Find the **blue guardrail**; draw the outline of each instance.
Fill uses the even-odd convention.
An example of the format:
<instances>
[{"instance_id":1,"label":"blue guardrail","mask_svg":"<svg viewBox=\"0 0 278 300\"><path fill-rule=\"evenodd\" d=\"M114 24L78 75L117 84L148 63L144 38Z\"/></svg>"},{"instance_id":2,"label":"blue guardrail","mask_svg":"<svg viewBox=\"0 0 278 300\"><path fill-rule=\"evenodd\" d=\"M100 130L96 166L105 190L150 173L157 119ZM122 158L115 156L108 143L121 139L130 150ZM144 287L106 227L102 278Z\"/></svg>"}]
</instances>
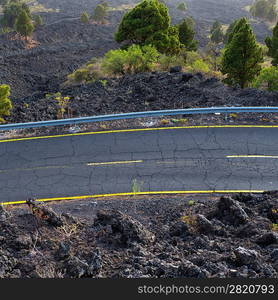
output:
<instances>
[{"instance_id":1,"label":"blue guardrail","mask_svg":"<svg viewBox=\"0 0 278 300\"><path fill-rule=\"evenodd\" d=\"M33 122L20 123L8 124L0 125L0 130L7 130L20 129L41 127L48 126L52 126L71 125L85 123L105 121L110 121L124 119L131 119L147 117L156 117L176 115L204 114L218 113L227 115L231 113L278 113L278 107L212 107L210 108L193 108L187 109L165 110L138 112L104 115L85 117L64 119L43 121Z\"/></svg>"}]
</instances>

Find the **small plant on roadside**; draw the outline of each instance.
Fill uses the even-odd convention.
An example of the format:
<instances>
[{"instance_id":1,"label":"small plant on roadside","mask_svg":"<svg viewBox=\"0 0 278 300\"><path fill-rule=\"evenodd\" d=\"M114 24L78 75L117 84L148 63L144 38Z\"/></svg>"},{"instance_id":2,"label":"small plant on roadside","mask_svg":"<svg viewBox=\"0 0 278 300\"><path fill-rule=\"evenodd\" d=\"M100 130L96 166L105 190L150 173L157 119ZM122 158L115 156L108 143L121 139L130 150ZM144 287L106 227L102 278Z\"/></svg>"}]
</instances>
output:
<instances>
[{"instance_id":1,"label":"small plant on roadside","mask_svg":"<svg viewBox=\"0 0 278 300\"><path fill-rule=\"evenodd\" d=\"M235 119L239 116L235 113L231 113L230 115L229 113L229 117Z\"/></svg>"},{"instance_id":2,"label":"small plant on roadside","mask_svg":"<svg viewBox=\"0 0 278 300\"><path fill-rule=\"evenodd\" d=\"M63 239L68 239L72 237L72 236L78 232L78 225L74 223L75 224L64 224L64 225L57 228L58 233L60 233L62 235Z\"/></svg>"},{"instance_id":3,"label":"small plant on roadside","mask_svg":"<svg viewBox=\"0 0 278 300\"><path fill-rule=\"evenodd\" d=\"M105 88L107 84L107 80L99 80L103 87Z\"/></svg>"},{"instance_id":4,"label":"small plant on roadside","mask_svg":"<svg viewBox=\"0 0 278 300\"><path fill-rule=\"evenodd\" d=\"M12 108L13 107L12 104L11 100L9 99L10 93L10 86L8 85L0 85L0 123L2 123L6 120L3 119L3 116L9 116Z\"/></svg>"},{"instance_id":5,"label":"small plant on roadside","mask_svg":"<svg viewBox=\"0 0 278 300\"><path fill-rule=\"evenodd\" d=\"M132 182L132 188L131 186L132 190L132 194L133 192L135 196L136 192L137 193L141 192L141 187L140 187L142 183L141 181L141 183L136 180L138 179L133 179Z\"/></svg>"},{"instance_id":6,"label":"small plant on roadside","mask_svg":"<svg viewBox=\"0 0 278 300\"><path fill-rule=\"evenodd\" d=\"M193 200L189 200L188 203L189 206L191 206L195 205L195 201Z\"/></svg>"},{"instance_id":7,"label":"small plant on roadside","mask_svg":"<svg viewBox=\"0 0 278 300\"><path fill-rule=\"evenodd\" d=\"M170 120L166 119L162 119L161 121L160 119L160 124L163 125L169 125L170 124Z\"/></svg>"},{"instance_id":8,"label":"small plant on roadside","mask_svg":"<svg viewBox=\"0 0 278 300\"><path fill-rule=\"evenodd\" d=\"M194 217L194 216L190 214L191 215L185 215L180 218L181 221L190 226L196 226L196 217Z\"/></svg>"},{"instance_id":9,"label":"small plant on roadside","mask_svg":"<svg viewBox=\"0 0 278 300\"><path fill-rule=\"evenodd\" d=\"M69 105L70 99L71 98L67 96L63 97L59 92L58 95L56 95L55 99L58 103L59 108L57 114L57 118L64 118L64 115L67 110L67 112L68 118L71 115Z\"/></svg>"},{"instance_id":10,"label":"small plant on roadside","mask_svg":"<svg viewBox=\"0 0 278 300\"><path fill-rule=\"evenodd\" d=\"M271 230L273 231L278 232L278 223L273 223L271 226Z\"/></svg>"},{"instance_id":11,"label":"small plant on roadside","mask_svg":"<svg viewBox=\"0 0 278 300\"><path fill-rule=\"evenodd\" d=\"M188 121L188 119L184 118L180 119L179 118L179 123L184 124L186 124Z\"/></svg>"}]
</instances>

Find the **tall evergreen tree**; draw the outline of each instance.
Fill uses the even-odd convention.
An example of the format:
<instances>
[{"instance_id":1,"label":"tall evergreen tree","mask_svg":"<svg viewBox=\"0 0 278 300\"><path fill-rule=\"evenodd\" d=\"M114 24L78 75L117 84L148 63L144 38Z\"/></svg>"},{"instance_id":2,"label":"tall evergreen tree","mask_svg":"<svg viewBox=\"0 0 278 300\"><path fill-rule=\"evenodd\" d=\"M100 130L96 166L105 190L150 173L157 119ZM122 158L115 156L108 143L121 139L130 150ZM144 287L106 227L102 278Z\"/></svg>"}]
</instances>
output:
<instances>
[{"instance_id":1,"label":"tall evergreen tree","mask_svg":"<svg viewBox=\"0 0 278 300\"><path fill-rule=\"evenodd\" d=\"M42 17L39 15L34 15L33 18L35 27L37 27L43 25L44 22L43 21Z\"/></svg>"},{"instance_id":2,"label":"tall evergreen tree","mask_svg":"<svg viewBox=\"0 0 278 300\"><path fill-rule=\"evenodd\" d=\"M182 45L189 51L196 51L197 49L198 42L195 40L194 39L195 33L192 24L191 18L186 18L178 25L177 25L179 33L179 39Z\"/></svg>"},{"instance_id":3,"label":"tall evergreen tree","mask_svg":"<svg viewBox=\"0 0 278 300\"><path fill-rule=\"evenodd\" d=\"M9 100L10 92L10 87L7 85L0 85L0 122L4 122L3 116L8 116L10 115L10 111L12 108L12 104L10 98Z\"/></svg>"},{"instance_id":4,"label":"tall evergreen tree","mask_svg":"<svg viewBox=\"0 0 278 300\"><path fill-rule=\"evenodd\" d=\"M217 44L222 42L224 38L224 35L221 24L217 21L215 21L212 26L211 31L211 38L210 36L211 41Z\"/></svg>"},{"instance_id":5,"label":"tall evergreen tree","mask_svg":"<svg viewBox=\"0 0 278 300\"><path fill-rule=\"evenodd\" d=\"M271 37L267 37L265 40L265 42L268 48L268 54L271 58L272 56L272 65L274 66L278 66L278 21L277 23L273 30L273 36Z\"/></svg>"},{"instance_id":6,"label":"tall evergreen tree","mask_svg":"<svg viewBox=\"0 0 278 300\"><path fill-rule=\"evenodd\" d=\"M18 17L15 24L15 28L18 33L23 36L27 40L28 37L32 35L34 28L34 26L31 19L24 10L23 10Z\"/></svg>"},{"instance_id":7,"label":"tall evergreen tree","mask_svg":"<svg viewBox=\"0 0 278 300\"><path fill-rule=\"evenodd\" d=\"M4 4L3 12L3 16L1 20L1 23L5 26L13 29L15 25L17 19L23 10L24 11L25 11L28 16L31 17L31 13L28 5L27 5L19 0L15 0L13 1L9 1L5 6Z\"/></svg>"},{"instance_id":8,"label":"tall evergreen tree","mask_svg":"<svg viewBox=\"0 0 278 300\"><path fill-rule=\"evenodd\" d=\"M161 2L157 0L144 0L124 15L122 20L115 35L116 42L124 42L129 45L133 44L146 45L152 45L157 48L157 50L163 53L174 54L179 52L181 47L179 40L177 28L170 25L170 17L168 13L168 8Z\"/></svg>"},{"instance_id":9,"label":"tall evergreen tree","mask_svg":"<svg viewBox=\"0 0 278 300\"><path fill-rule=\"evenodd\" d=\"M96 21L97 22L104 23L105 21L105 19L107 15L108 6L100 4L98 4L95 8L93 14L92 19Z\"/></svg>"},{"instance_id":10,"label":"tall evergreen tree","mask_svg":"<svg viewBox=\"0 0 278 300\"><path fill-rule=\"evenodd\" d=\"M232 22L229 26L225 34L224 38L224 42L225 44L229 42L231 39L230 40L230 35L233 31L236 24L237 24L238 20L236 20Z\"/></svg>"},{"instance_id":11,"label":"tall evergreen tree","mask_svg":"<svg viewBox=\"0 0 278 300\"><path fill-rule=\"evenodd\" d=\"M261 64L263 61L263 51L261 47L257 44L256 39L252 30L245 17L237 22L237 24L234 29L231 40L226 46L223 57L221 65L221 71L227 78L223 81L230 85L234 85L239 84L241 88L245 88L249 86L249 85L260 72L261 70Z\"/></svg>"}]
</instances>

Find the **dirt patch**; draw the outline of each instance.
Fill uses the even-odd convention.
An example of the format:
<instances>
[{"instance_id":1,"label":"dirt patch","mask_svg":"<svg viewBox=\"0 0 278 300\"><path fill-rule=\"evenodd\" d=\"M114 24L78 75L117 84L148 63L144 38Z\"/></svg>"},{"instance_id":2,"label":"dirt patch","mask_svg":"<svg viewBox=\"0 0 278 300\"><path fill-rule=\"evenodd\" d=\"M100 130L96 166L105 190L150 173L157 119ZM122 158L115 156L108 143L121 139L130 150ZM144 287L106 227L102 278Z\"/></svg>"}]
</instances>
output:
<instances>
[{"instance_id":1,"label":"dirt patch","mask_svg":"<svg viewBox=\"0 0 278 300\"><path fill-rule=\"evenodd\" d=\"M246 277L250 278L265 277L278 278L277 256L278 252L278 235L272 226L278 220L277 199L277 191L260 194L238 194L224 197L201 195L152 196L130 197L123 199L95 199L84 201L59 202L43 206L47 215L48 206L63 223L54 225L35 215L23 205L15 208L0 209L0 237L1 241L0 252L0 278L21 277L50 277L54 278L107 277L143 278L182 277L207 278L216 277Z\"/></svg>"}]
</instances>

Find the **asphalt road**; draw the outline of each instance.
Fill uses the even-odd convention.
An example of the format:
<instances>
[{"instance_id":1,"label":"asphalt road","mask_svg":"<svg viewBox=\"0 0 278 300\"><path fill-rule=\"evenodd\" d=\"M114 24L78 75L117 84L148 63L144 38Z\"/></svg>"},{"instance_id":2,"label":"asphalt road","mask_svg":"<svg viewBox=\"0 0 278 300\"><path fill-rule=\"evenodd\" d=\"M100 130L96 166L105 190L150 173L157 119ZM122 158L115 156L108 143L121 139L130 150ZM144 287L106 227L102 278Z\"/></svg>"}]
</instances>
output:
<instances>
[{"instance_id":1,"label":"asphalt road","mask_svg":"<svg viewBox=\"0 0 278 300\"><path fill-rule=\"evenodd\" d=\"M41 198L70 197L75 196L114 193L130 192L135 179L141 191L239 190L269 190L278 189L278 128L251 128L193 128L105 133L99 134L71 135L51 138L4 141L0 141L0 202L25 200L30 197Z\"/></svg>"}]
</instances>

